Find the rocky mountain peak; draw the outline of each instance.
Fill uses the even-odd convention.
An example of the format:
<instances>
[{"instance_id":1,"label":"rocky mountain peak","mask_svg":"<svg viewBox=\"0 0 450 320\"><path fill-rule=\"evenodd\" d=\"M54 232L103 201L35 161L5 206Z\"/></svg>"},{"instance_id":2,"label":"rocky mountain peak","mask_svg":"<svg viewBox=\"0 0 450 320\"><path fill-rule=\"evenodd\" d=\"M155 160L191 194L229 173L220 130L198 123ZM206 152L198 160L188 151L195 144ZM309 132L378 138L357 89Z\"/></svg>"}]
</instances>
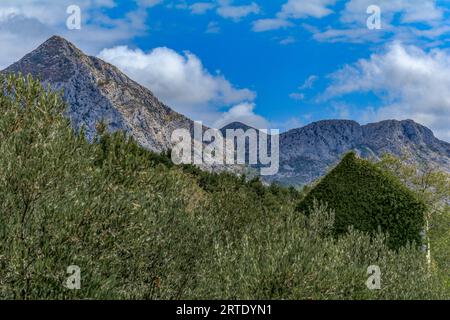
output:
<instances>
[{"instance_id":1,"label":"rocky mountain peak","mask_svg":"<svg viewBox=\"0 0 450 320\"><path fill-rule=\"evenodd\" d=\"M331 162L335 159L336 155L352 149L361 142L363 135L362 128L357 122L349 120L326 120L312 123L302 128L291 130L281 135L280 143L282 147L281 153L283 158L309 157L315 160L319 160L327 162Z\"/></svg>"},{"instance_id":2,"label":"rocky mountain peak","mask_svg":"<svg viewBox=\"0 0 450 320\"><path fill-rule=\"evenodd\" d=\"M76 46L66 39L56 35L54 35L38 47L33 53L36 54L44 54L42 53L59 55L72 56L79 57L84 55L82 51L77 48Z\"/></svg>"},{"instance_id":3,"label":"rocky mountain peak","mask_svg":"<svg viewBox=\"0 0 450 320\"><path fill-rule=\"evenodd\" d=\"M51 84L69 81L80 69L80 65L89 63L90 58L69 41L59 36L53 36L43 43L36 49L26 55L19 61L7 68L4 72L10 72L15 73L20 72L23 74L30 74L38 76L43 80Z\"/></svg>"},{"instance_id":4,"label":"rocky mountain peak","mask_svg":"<svg viewBox=\"0 0 450 320\"><path fill-rule=\"evenodd\" d=\"M242 129L242 130L246 131L250 129L258 130L248 125L241 122L236 121L228 124L221 128L221 132L225 133L227 129L234 130Z\"/></svg>"},{"instance_id":5,"label":"rocky mountain peak","mask_svg":"<svg viewBox=\"0 0 450 320\"><path fill-rule=\"evenodd\" d=\"M53 36L20 60L3 71L5 73L15 73L30 74L51 85L54 90L63 90L65 99L68 105L67 115L76 129L84 127L88 137L92 138L96 132L96 125L100 120L106 123L110 131L122 130L133 136L142 146L155 151L164 151L171 147L170 137L174 129L183 128L192 129L192 121L169 108L159 101L150 91L129 78L117 68L95 57L87 56L73 44L59 36Z\"/></svg>"},{"instance_id":6,"label":"rocky mountain peak","mask_svg":"<svg viewBox=\"0 0 450 320\"><path fill-rule=\"evenodd\" d=\"M76 129L84 127L89 139L96 134L96 125L100 120L106 123L110 131L122 130L134 137L136 141L144 147L159 152L172 148L171 135L173 130L184 128L192 131L193 122L185 116L177 113L158 100L149 89L142 86L129 78L117 68L95 57L88 56L67 40L58 36L53 36L36 49L2 72L30 74L58 90L62 89L68 106L66 113ZM327 120L316 122L301 128L291 130L280 135L280 172L267 180L294 185L309 183L326 173L330 167L339 162L343 154L353 150L363 157L377 159L385 153L408 157L412 162L419 162L438 167L450 173L450 144L437 139L429 129L411 120L398 121L388 120L362 126L353 120ZM227 129L250 129L251 127L240 122L234 122L221 129L223 133Z\"/></svg>"},{"instance_id":7,"label":"rocky mountain peak","mask_svg":"<svg viewBox=\"0 0 450 320\"><path fill-rule=\"evenodd\" d=\"M363 157L376 160L386 153L392 154L399 157L406 157L410 161L441 168L445 171L450 172L450 144L436 138L431 130L411 120L387 120L362 126L353 120L328 120L313 123L302 128L291 130L281 135L281 164L282 169L274 181L296 184L308 183L322 176L330 166L337 163L345 152L354 151Z\"/></svg>"},{"instance_id":8,"label":"rocky mountain peak","mask_svg":"<svg viewBox=\"0 0 450 320\"><path fill-rule=\"evenodd\" d=\"M382 122L368 124L363 126L363 130L365 145L371 149L386 153L387 152L397 155L414 154L423 153L419 150L427 150L434 153L446 155L446 157L450 156L450 144L439 140L435 137L432 131L424 126L417 123L412 120L405 120L401 121L393 120L380 121ZM450 166L446 169L450 172ZM426 159L427 157L422 158Z\"/></svg>"},{"instance_id":9,"label":"rocky mountain peak","mask_svg":"<svg viewBox=\"0 0 450 320\"><path fill-rule=\"evenodd\" d=\"M405 141L410 141L416 143L430 143L436 139L432 131L424 126L421 125L410 119L401 121L393 120L387 120L376 123L372 123L364 126L364 130L366 135L378 135L385 136L387 132L389 135Z\"/></svg>"}]
</instances>

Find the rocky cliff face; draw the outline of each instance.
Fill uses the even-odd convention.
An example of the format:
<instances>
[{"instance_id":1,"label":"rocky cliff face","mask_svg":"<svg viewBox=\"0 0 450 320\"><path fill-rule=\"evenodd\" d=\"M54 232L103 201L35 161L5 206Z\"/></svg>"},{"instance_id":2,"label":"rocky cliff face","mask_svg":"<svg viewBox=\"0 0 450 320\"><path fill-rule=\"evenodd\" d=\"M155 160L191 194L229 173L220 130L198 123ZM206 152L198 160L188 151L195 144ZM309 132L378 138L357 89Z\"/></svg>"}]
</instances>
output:
<instances>
[{"instance_id":1,"label":"rocky cliff face","mask_svg":"<svg viewBox=\"0 0 450 320\"><path fill-rule=\"evenodd\" d=\"M150 91L129 78L113 66L97 58L85 55L71 43L60 37L54 36L48 40L35 50L2 72L31 74L58 90L63 90L68 105L67 114L75 128L84 127L88 136L92 138L95 133L96 124L100 121L104 121L111 131L123 130L134 137L143 147L159 152L171 148L170 137L174 129L183 128L192 130L193 122L186 117L177 113L159 101ZM385 153L389 153L399 156L405 155L412 161L426 163L450 172L450 144L436 139L431 131L411 120L401 121L384 121L363 126L354 121L340 120L318 121L302 128L292 130L280 135L280 172L275 176L264 178L269 182L273 181L294 185L310 183L327 172L328 168L338 162L344 153L354 150L363 157L377 159ZM241 129L246 130L251 128L241 123L233 123L222 129ZM205 169L222 170L226 167L204 168ZM235 172L241 172L237 168L230 167Z\"/></svg>"},{"instance_id":2,"label":"rocky cliff face","mask_svg":"<svg viewBox=\"0 0 450 320\"><path fill-rule=\"evenodd\" d=\"M177 128L192 128L192 121L184 116L173 111L162 103L147 89L130 79L115 67L97 58L85 55L71 43L60 37L54 36L16 63L7 68L4 72L13 73L31 74L49 84L55 89L64 91L64 97L68 104L67 114L75 128L85 127L88 137L93 138L97 122L104 121L111 131L124 130L130 134L143 146L154 151L162 151L170 148L170 139L172 131Z\"/></svg>"},{"instance_id":3,"label":"rocky cliff face","mask_svg":"<svg viewBox=\"0 0 450 320\"><path fill-rule=\"evenodd\" d=\"M399 121L389 120L362 126L355 121L341 120L329 120L314 123L299 129L295 129L282 134L280 138L280 173L269 180L292 184L302 184L309 183L326 173L329 167L337 163L344 153L354 150L362 157L377 160L386 152L400 157L404 156L412 162L424 163L441 169L450 172L450 144L436 139L431 130L411 120Z\"/></svg>"},{"instance_id":4,"label":"rocky cliff face","mask_svg":"<svg viewBox=\"0 0 450 320\"><path fill-rule=\"evenodd\" d=\"M353 150L362 157L377 161L383 154L387 153L406 158L411 162L422 163L450 172L450 144L436 139L431 130L411 120L398 121L390 120L364 125L348 120L327 120L313 123L301 128L291 130L280 135L280 172L274 176L263 177L264 181L292 185L302 185L310 183L324 175L333 166L339 162L343 155ZM224 134L226 129L240 129L245 130L253 128L238 122L234 122L221 130Z\"/></svg>"}]
</instances>

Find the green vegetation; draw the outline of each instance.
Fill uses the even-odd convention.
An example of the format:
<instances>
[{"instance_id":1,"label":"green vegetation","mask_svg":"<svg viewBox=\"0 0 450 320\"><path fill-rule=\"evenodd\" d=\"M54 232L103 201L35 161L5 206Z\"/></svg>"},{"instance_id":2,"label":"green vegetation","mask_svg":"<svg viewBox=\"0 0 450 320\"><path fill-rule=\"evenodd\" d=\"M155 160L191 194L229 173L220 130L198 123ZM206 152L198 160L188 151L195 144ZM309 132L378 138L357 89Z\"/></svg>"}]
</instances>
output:
<instances>
[{"instance_id":1,"label":"green vegetation","mask_svg":"<svg viewBox=\"0 0 450 320\"><path fill-rule=\"evenodd\" d=\"M433 216L430 225L429 235L430 249L430 255L433 272L440 275L442 281L448 290L450 290L450 207L448 204L443 211Z\"/></svg>"},{"instance_id":2,"label":"green vegetation","mask_svg":"<svg viewBox=\"0 0 450 320\"><path fill-rule=\"evenodd\" d=\"M65 107L59 95L44 89L40 83L29 78L11 76L0 81L4 84L0 101L0 298L5 299L217 299L448 299L449 295L439 275L429 271L424 253L412 246L405 246L395 251L388 248L382 235L371 236L353 229L337 238L332 236L335 217L334 212L323 205L313 204L309 216L298 214L294 207L300 197L297 191L276 186L266 187L257 180L246 181L245 177L236 177L229 174L208 174L190 166L174 166L166 155L158 155L145 150L121 133L107 134L101 125L95 143L87 143L82 132L77 135L62 114ZM67 277L66 270L72 264L81 268L81 290L69 290L63 286ZM369 265L381 266L381 290L370 290L365 286Z\"/></svg>"},{"instance_id":3,"label":"green vegetation","mask_svg":"<svg viewBox=\"0 0 450 320\"><path fill-rule=\"evenodd\" d=\"M425 228L424 217L426 213L426 205L415 196L413 192L400 183L397 179L388 173L379 169L369 161L357 158L354 153L348 153L341 162L314 187L300 203L297 208L298 211L308 213L314 201L327 203L331 209L335 210L336 222L334 230L337 235L347 232L348 228L352 226L356 229L374 235L380 231L388 235L387 242L390 248L397 249L408 244L418 246L421 242L420 232Z\"/></svg>"},{"instance_id":4,"label":"green vegetation","mask_svg":"<svg viewBox=\"0 0 450 320\"><path fill-rule=\"evenodd\" d=\"M417 197L427 204L427 212L425 216L426 220L428 254L427 258L434 272L440 274L444 283L450 289L450 174L429 166L427 163L419 164L411 164L407 162L407 158L397 158L387 154L376 164L379 168L397 177L415 193Z\"/></svg>"}]
</instances>

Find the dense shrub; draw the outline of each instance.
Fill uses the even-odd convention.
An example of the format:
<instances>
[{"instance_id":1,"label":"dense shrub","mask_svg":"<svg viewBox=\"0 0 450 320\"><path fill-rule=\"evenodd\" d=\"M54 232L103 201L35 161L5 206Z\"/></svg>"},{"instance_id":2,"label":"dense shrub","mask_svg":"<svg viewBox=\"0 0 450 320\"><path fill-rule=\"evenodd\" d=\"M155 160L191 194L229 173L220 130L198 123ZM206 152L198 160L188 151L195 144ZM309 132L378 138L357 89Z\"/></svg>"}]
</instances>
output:
<instances>
[{"instance_id":1,"label":"dense shrub","mask_svg":"<svg viewBox=\"0 0 450 320\"><path fill-rule=\"evenodd\" d=\"M415 248L405 247L396 252L387 249L381 235L373 241L363 232L352 231L338 239L330 236L335 215L325 208L315 205L309 217L294 213L294 205L298 198L297 192L275 186L266 188L256 180L250 181L227 174L209 174L189 166L178 167L171 164L166 155L156 155L141 148L121 133L110 135L103 131L92 144L73 132L68 121L60 115L65 107L58 95L44 90L39 83L31 79L9 77L5 81L0 104L0 298L37 299L206 299L210 298L273 299L381 299L448 298L433 275L427 272L424 254ZM367 267L373 264L379 265L382 271L382 289L375 291L368 290L365 284ZM81 290L69 290L63 286L70 264L81 267Z\"/></svg>"},{"instance_id":2,"label":"dense shrub","mask_svg":"<svg viewBox=\"0 0 450 320\"><path fill-rule=\"evenodd\" d=\"M298 205L297 210L307 213L315 200L328 204L331 209L335 210L336 216L335 234L341 234L347 231L350 226L361 231L375 234L381 230L384 233L388 234L388 246L397 249L410 243L420 244L421 240L420 233L424 227L424 218L426 211L426 205L421 201L408 189L393 176L379 169L369 161L357 158L353 152L345 155L341 162L318 183Z\"/></svg>"},{"instance_id":3,"label":"dense shrub","mask_svg":"<svg viewBox=\"0 0 450 320\"><path fill-rule=\"evenodd\" d=\"M450 173L444 171L438 167L430 166L427 162L417 163L410 163L407 156L399 158L389 154L385 154L376 164L380 169L389 172L397 177L421 199L427 204L426 231L425 237L428 253L427 258L431 267L435 273L441 274L442 280L450 291L450 193Z\"/></svg>"}]
</instances>

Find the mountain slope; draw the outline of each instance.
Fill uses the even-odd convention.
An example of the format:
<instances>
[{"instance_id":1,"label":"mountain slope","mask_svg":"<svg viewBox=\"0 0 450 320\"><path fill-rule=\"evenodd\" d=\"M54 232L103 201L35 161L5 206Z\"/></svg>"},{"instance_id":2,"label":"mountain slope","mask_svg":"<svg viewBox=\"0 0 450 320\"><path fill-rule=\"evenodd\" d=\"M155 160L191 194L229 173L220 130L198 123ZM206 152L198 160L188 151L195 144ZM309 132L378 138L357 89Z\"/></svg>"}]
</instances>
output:
<instances>
[{"instance_id":1,"label":"mountain slope","mask_svg":"<svg viewBox=\"0 0 450 320\"><path fill-rule=\"evenodd\" d=\"M435 138L431 130L411 120L400 121L390 120L360 126L356 121L340 120L328 120L313 123L302 128L292 130L280 135L280 171L278 175L271 178L271 181L277 181L281 183L296 184L302 184L309 183L325 174L329 167L337 163L343 154L352 150L364 158L379 159L383 154L388 153L401 157L405 156L409 161L422 163L439 168L450 173L450 144Z\"/></svg>"},{"instance_id":2,"label":"mountain slope","mask_svg":"<svg viewBox=\"0 0 450 320\"><path fill-rule=\"evenodd\" d=\"M2 72L30 74L51 85L55 89L62 89L68 106L67 114L76 129L84 127L89 138L94 136L96 124L100 121L104 121L111 131L123 130L133 136L140 145L153 151L161 152L171 148L170 137L174 129L184 128L192 130L193 122L186 117L174 111L159 101L150 91L129 78L114 66L94 57L89 57L63 38L55 36ZM353 150L363 157L377 159L385 153L391 153L398 156L406 155L411 161L426 163L450 172L450 144L437 139L429 129L410 120L402 121L389 120L362 126L355 121L343 120L328 120L314 123L301 128L291 130L280 135L280 172L275 176L263 178L269 182L275 181L283 184L298 185L310 183L325 174L329 168L338 162L344 153ZM221 129L224 134L227 129L251 129L246 125L235 121ZM236 168L235 172L241 172L240 168Z\"/></svg>"},{"instance_id":3,"label":"mountain slope","mask_svg":"<svg viewBox=\"0 0 450 320\"><path fill-rule=\"evenodd\" d=\"M373 241L369 236L354 232L342 235L338 242L332 239L333 216L323 207L317 207L310 218L293 211L300 195L293 189L266 187L255 181L245 182L231 174L213 174L187 167L174 166L167 158L142 149L133 141L125 141L122 135L102 135L100 141L90 144L76 137L61 114L66 106L59 96L45 91L37 82L10 77L0 97L0 272L1 278L0 299L149 300L244 299L366 299L449 299L442 281L448 270L437 264L430 273L422 253L413 247L405 248L400 254L388 249L382 241ZM383 283L389 283L389 290L366 290L362 272L372 263L383 269ZM81 290L67 290L66 266L81 266Z\"/></svg>"},{"instance_id":4,"label":"mountain slope","mask_svg":"<svg viewBox=\"0 0 450 320\"><path fill-rule=\"evenodd\" d=\"M63 89L65 99L68 104L67 114L75 128L85 127L88 137L92 138L95 131L95 124L101 120L105 121L111 131L124 130L130 134L143 146L154 151L163 151L170 148L170 137L173 130L177 128L192 128L192 121L184 116L173 111L158 100L150 91L129 78L115 67L97 58L87 56L67 40L57 36L53 36L35 50L24 57L19 61L7 68L4 72L30 74L49 84L55 89Z\"/></svg>"},{"instance_id":5,"label":"mountain slope","mask_svg":"<svg viewBox=\"0 0 450 320\"><path fill-rule=\"evenodd\" d=\"M245 131L253 129L254 130L258 130L254 128L241 122L235 121L237 122L232 122L228 124L220 129L221 133L225 136L226 134L226 130L238 130L240 129Z\"/></svg>"}]
</instances>

